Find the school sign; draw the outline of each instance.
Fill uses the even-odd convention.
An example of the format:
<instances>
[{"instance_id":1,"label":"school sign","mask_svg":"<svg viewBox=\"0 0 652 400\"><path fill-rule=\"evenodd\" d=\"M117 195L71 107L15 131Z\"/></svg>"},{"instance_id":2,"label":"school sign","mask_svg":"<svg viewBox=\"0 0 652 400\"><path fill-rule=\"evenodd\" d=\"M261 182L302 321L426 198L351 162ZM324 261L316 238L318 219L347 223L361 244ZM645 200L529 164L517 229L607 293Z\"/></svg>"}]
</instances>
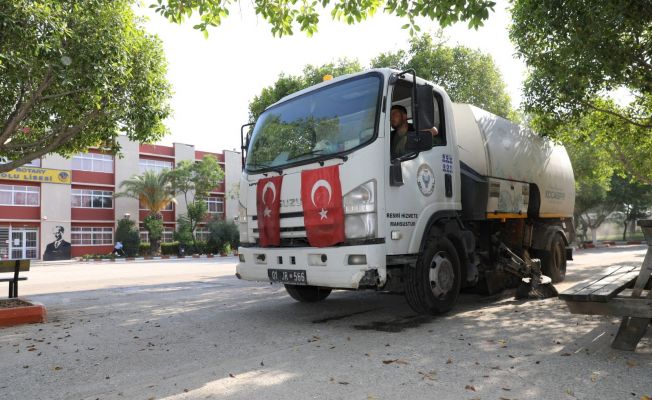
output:
<instances>
[{"instance_id":1,"label":"school sign","mask_svg":"<svg viewBox=\"0 0 652 400\"><path fill-rule=\"evenodd\" d=\"M71 184L71 174L70 170L48 169L35 167L25 166L23 167L19 167L10 171L0 173L0 179L20 181L24 181L46 183Z\"/></svg>"}]
</instances>

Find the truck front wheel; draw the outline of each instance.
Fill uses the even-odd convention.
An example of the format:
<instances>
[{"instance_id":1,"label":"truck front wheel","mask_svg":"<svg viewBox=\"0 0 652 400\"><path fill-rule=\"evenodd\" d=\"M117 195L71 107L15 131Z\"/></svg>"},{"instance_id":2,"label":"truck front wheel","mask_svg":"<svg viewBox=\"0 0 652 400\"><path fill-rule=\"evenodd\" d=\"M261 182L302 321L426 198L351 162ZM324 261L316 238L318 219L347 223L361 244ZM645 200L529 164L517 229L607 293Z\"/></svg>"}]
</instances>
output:
<instances>
[{"instance_id":1,"label":"truck front wheel","mask_svg":"<svg viewBox=\"0 0 652 400\"><path fill-rule=\"evenodd\" d=\"M285 284L285 288L289 295L294 299L300 302L318 302L323 300L327 298L331 293L332 289L315 286L306 286Z\"/></svg>"},{"instance_id":2,"label":"truck front wheel","mask_svg":"<svg viewBox=\"0 0 652 400\"><path fill-rule=\"evenodd\" d=\"M430 237L423 252L419 258L415 267L407 267L405 291L406 300L412 309L417 313L435 315L444 313L452 309L456 302L460 291L461 282L460 263L455 247L449 240L443 237Z\"/></svg>"},{"instance_id":3,"label":"truck front wheel","mask_svg":"<svg viewBox=\"0 0 652 400\"><path fill-rule=\"evenodd\" d=\"M550 277L553 283L557 283L564 280L566 272L566 252L565 250L566 246L564 240L560 233L555 233L552 239L550 250L541 252L542 272L545 275Z\"/></svg>"}]
</instances>

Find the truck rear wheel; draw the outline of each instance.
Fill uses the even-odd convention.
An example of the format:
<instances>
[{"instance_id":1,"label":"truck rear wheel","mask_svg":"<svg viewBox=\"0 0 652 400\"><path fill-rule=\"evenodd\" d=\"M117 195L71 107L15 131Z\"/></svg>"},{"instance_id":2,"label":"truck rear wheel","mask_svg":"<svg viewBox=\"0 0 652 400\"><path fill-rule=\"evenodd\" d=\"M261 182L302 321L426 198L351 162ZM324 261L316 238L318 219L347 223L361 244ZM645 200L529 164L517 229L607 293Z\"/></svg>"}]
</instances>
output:
<instances>
[{"instance_id":1,"label":"truck rear wheel","mask_svg":"<svg viewBox=\"0 0 652 400\"><path fill-rule=\"evenodd\" d=\"M413 310L422 314L436 315L444 313L452 309L456 302L460 291L461 281L460 262L454 245L447 239L443 237L430 237L423 252L419 258L416 267L408 267L406 275L405 296L408 303Z\"/></svg>"},{"instance_id":2,"label":"truck rear wheel","mask_svg":"<svg viewBox=\"0 0 652 400\"><path fill-rule=\"evenodd\" d=\"M328 297L331 293L332 289L315 286L310 286L294 285L286 284L285 288L289 295L294 299L300 302L309 302L309 303L322 301Z\"/></svg>"},{"instance_id":3,"label":"truck rear wheel","mask_svg":"<svg viewBox=\"0 0 652 400\"><path fill-rule=\"evenodd\" d=\"M541 252L542 273L551 278L553 283L557 283L564 280L566 272L566 246L564 240L560 233L555 233L552 239L550 250Z\"/></svg>"}]
</instances>

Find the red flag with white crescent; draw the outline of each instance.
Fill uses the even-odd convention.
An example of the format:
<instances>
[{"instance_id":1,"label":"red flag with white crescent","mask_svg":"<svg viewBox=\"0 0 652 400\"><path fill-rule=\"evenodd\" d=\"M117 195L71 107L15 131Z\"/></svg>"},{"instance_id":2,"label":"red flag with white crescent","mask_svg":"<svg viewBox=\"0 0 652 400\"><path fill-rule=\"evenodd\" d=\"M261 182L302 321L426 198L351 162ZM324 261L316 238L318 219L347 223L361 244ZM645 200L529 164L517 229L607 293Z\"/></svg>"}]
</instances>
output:
<instances>
[{"instance_id":1,"label":"red flag with white crescent","mask_svg":"<svg viewBox=\"0 0 652 400\"><path fill-rule=\"evenodd\" d=\"M328 167L312 170L304 170L301 174L301 194L306 232L310 245L316 247L324 247L345 241L344 218L344 213L342 201L342 193L338 165Z\"/></svg>"},{"instance_id":2,"label":"red flag with white crescent","mask_svg":"<svg viewBox=\"0 0 652 400\"><path fill-rule=\"evenodd\" d=\"M259 180L257 186L257 221L260 245L263 247L280 245L280 199L282 183L282 176L264 178Z\"/></svg>"}]
</instances>

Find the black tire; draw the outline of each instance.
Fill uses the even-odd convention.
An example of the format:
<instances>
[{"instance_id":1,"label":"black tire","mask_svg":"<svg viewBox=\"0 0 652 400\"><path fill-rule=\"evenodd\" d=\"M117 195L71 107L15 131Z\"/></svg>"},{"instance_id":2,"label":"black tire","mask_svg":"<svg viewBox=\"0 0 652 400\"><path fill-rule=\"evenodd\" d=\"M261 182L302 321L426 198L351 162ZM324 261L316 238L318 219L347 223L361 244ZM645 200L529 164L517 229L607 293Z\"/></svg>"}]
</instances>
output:
<instances>
[{"instance_id":1,"label":"black tire","mask_svg":"<svg viewBox=\"0 0 652 400\"><path fill-rule=\"evenodd\" d=\"M413 310L420 314L437 315L450 311L456 303L461 288L461 274L459 258L454 245L447 239L443 237L431 237L426 244L424 251L419 258L415 268L407 267L405 290L405 296L408 303Z\"/></svg>"},{"instance_id":2,"label":"black tire","mask_svg":"<svg viewBox=\"0 0 652 400\"><path fill-rule=\"evenodd\" d=\"M542 251L541 256L542 273L547 276L550 277L553 283L557 283L562 281L565 279L566 271L566 244L564 239L561 234L555 233L552 239L550 250Z\"/></svg>"},{"instance_id":3,"label":"black tire","mask_svg":"<svg viewBox=\"0 0 652 400\"><path fill-rule=\"evenodd\" d=\"M314 286L310 286L294 285L286 284L285 288L289 295L294 299L300 302L306 302L310 303L317 302L321 301L327 298L333 289Z\"/></svg>"}]
</instances>

